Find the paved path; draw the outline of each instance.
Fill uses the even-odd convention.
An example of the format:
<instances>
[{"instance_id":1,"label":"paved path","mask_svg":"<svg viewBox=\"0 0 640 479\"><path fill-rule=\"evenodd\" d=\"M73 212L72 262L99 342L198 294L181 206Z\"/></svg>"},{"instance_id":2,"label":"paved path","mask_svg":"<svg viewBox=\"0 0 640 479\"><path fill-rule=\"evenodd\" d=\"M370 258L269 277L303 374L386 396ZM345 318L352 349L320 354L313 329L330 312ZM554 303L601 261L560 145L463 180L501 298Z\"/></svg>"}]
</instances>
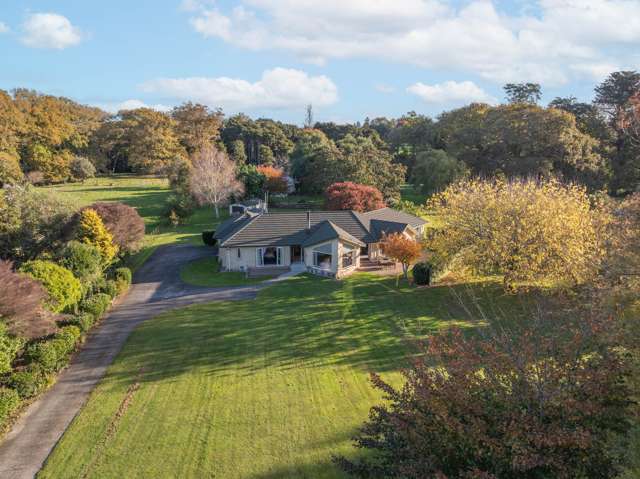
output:
<instances>
[{"instance_id":1,"label":"paved path","mask_svg":"<svg viewBox=\"0 0 640 479\"><path fill-rule=\"evenodd\" d=\"M27 409L0 445L0 479L29 479L34 477L64 432L86 401L91 392L121 349L130 333L142 322L168 310L193 304L222 300L252 299L265 284L231 288L210 288L187 285L179 279L179 268L186 263L211 254L211 249L185 245L172 245L158 248L135 275L132 287L126 297L115 306L99 326L90 335L84 347L60 375L55 385Z\"/></svg>"}]
</instances>

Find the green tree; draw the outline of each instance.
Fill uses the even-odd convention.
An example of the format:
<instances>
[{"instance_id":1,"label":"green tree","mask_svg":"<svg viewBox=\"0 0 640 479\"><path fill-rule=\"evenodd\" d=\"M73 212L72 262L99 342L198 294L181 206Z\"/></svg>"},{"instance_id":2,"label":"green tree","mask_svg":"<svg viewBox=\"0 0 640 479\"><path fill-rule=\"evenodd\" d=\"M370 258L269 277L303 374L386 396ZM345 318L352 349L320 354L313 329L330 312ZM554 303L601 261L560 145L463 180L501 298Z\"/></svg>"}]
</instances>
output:
<instances>
[{"instance_id":1,"label":"green tree","mask_svg":"<svg viewBox=\"0 0 640 479\"><path fill-rule=\"evenodd\" d=\"M541 86L537 83L508 83L503 88L505 92L508 103L515 104L526 104L537 105L541 98Z\"/></svg>"},{"instance_id":2,"label":"green tree","mask_svg":"<svg viewBox=\"0 0 640 479\"><path fill-rule=\"evenodd\" d=\"M435 150L431 149L418 153L416 162L411 179L411 183L418 189L427 195L431 195L444 189L451 183L464 176L467 171L466 164L449 155L443 150Z\"/></svg>"},{"instance_id":3,"label":"green tree","mask_svg":"<svg viewBox=\"0 0 640 479\"><path fill-rule=\"evenodd\" d=\"M180 142L189 156L205 145L215 144L220 138L220 129L222 125L222 113L220 110L212 111L205 105L188 102L174 108L171 112L171 116L176 123L176 131Z\"/></svg>"},{"instance_id":4,"label":"green tree","mask_svg":"<svg viewBox=\"0 0 640 479\"><path fill-rule=\"evenodd\" d=\"M318 130L305 130L301 135L291 155L291 172L293 176L299 183L299 190L306 194L320 194L331 184L341 180L338 171L342 156L335 144L325 134Z\"/></svg>"},{"instance_id":5,"label":"green tree","mask_svg":"<svg viewBox=\"0 0 640 479\"><path fill-rule=\"evenodd\" d=\"M246 155L244 142L241 140L234 140L231 144L229 151L229 155L232 160L238 165L242 165L246 164L247 160L247 155Z\"/></svg>"}]
</instances>

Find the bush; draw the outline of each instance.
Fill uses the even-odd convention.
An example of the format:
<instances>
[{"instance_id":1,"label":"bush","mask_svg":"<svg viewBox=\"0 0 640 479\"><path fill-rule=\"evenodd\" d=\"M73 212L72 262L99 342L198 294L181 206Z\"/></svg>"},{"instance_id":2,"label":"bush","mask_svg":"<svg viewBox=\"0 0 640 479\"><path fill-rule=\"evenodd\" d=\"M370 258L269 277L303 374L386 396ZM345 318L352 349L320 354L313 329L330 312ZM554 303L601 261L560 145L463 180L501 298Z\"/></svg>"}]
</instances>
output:
<instances>
[{"instance_id":1,"label":"bush","mask_svg":"<svg viewBox=\"0 0 640 479\"><path fill-rule=\"evenodd\" d=\"M192 197L188 194L179 192L180 193L171 194L167 199L163 215L170 221L174 221L179 224L192 215L196 205Z\"/></svg>"},{"instance_id":2,"label":"bush","mask_svg":"<svg viewBox=\"0 0 640 479\"><path fill-rule=\"evenodd\" d=\"M86 332L90 330L95 323L96 319L91 313L86 312L76 315L70 323L76 325L82 332Z\"/></svg>"},{"instance_id":3,"label":"bush","mask_svg":"<svg viewBox=\"0 0 640 479\"><path fill-rule=\"evenodd\" d=\"M419 262L414 265L412 270L413 274L413 279L415 284L422 285L429 285L431 281L431 266L427 263L423 262Z\"/></svg>"},{"instance_id":4,"label":"bush","mask_svg":"<svg viewBox=\"0 0 640 479\"><path fill-rule=\"evenodd\" d=\"M102 220L104 225L113 237L113 241L120 251L130 253L137 251L144 237L145 231L145 226L144 221L135 208L119 202L97 202L92 204L89 208L97 212Z\"/></svg>"},{"instance_id":5,"label":"bush","mask_svg":"<svg viewBox=\"0 0 640 479\"><path fill-rule=\"evenodd\" d=\"M79 342L81 335L81 331L79 327L75 325L69 325L63 327L55 336L55 340L61 341L64 346L64 354L68 354L74 351L78 342Z\"/></svg>"},{"instance_id":6,"label":"bush","mask_svg":"<svg viewBox=\"0 0 640 479\"><path fill-rule=\"evenodd\" d=\"M118 295L120 288L117 282L113 280L107 280L104 287L101 292L105 293L113 299L114 298Z\"/></svg>"},{"instance_id":7,"label":"bush","mask_svg":"<svg viewBox=\"0 0 640 479\"><path fill-rule=\"evenodd\" d=\"M71 161L70 168L71 173L74 179L83 181L89 178L93 178L95 176L96 170L95 166L91 162L90 160L84 157L78 156Z\"/></svg>"},{"instance_id":8,"label":"bush","mask_svg":"<svg viewBox=\"0 0 640 479\"><path fill-rule=\"evenodd\" d=\"M6 384L16 391L22 399L32 398L45 388L48 382L48 376L41 368L34 364L24 370L13 372L9 377Z\"/></svg>"},{"instance_id":9,"label":"bush","mask_svg":"<svg viewBox=\"0 0 640 479\"><path fill-rule=\"evenodd\" d=\"M25 342L22 338L11 336L7 333L7 326L0 321L0 375L10 371L12 363L18 353L23 347Z\"/></svg>"},{"instance_id":10,"label":"bush","mask_svg":"<svg viewBox=\"0 0 640 479\"><path fill-rule=\"evenodd\" d=\"M89 209L81 210L77 232L77 237L81 242L93 245L98 249L102 258L103 265L108 266L113 260L118 252L118 247L114 244L112 234L106 228L101 218L96 211Z\"/></svg>"},{"instance_id":11,"label":"bush","mask_svg":"<svg viewBox=\"0 0 640 479\"><path fill-rule=\"evenodd\" d=\"M51 339L33 344L28 347L24 357L31 363L34 363L41 367L44 372L55 372L67 364L69 355L74 351L81 334L80 328L74 325L69 325L64 327Z\"/></svg>"},{"instance_id":12,"label":"bush","mask_svg":"<svg viewBox=\"0 0 640 479\"><path fill-rule=\"evenodd\" d=\"M20 271L25 273L35 279L40 281L48 292L48 298L45 304L53 312L61 312L77 304L82 295L82 290L80 281L75 277L71 271L50 261L38 260L25 262L21 267Z\"/></svg>"},{"instance_id":13,"label":"bush","mask_svg":"<svg viewBox=\"0 0 640 479\"><path fill-rule=\"evenodd\" d=\"M215 233L215 230L207 230L202 232L202 240L205 245L211 246L215 246L215 245L217 241L214 237Z\"/></svg>"},{"instance_id":14,"label":"bush","mask_svg":"<svg viewBox=\"0 0 640 479\"><path fill-rule=\"evenodd\" d=\"M20 336L28 338L34 338L46 335L55 331L55 324L47 315L43 313L41 305L47 297L47 293L41 283L26 275L14 272L11 262L0 260L0 307L0 316L8 328L8 332L15 336Z\"/></svg>"},{"instance_id":15,"label":"bush","mask_svg":"<svg viewBox=\"0 0 640 479\"><path fill-rule=\"evenodd\" d=\"M0 387L0 425L17 409L20 404L20 396L16 390L3 387Z\"/></svg>"},{"instance_id":16,"label":"bush","mask_svg":"<svg viewBox=\"0 0 640 479\"><path fill-rule=\"evenodd\" d=\"M132 280L132 273L130 269L126 267L118 267L114 272L114 278L116 281L120 281L124 282L128 285L131 284Z\"/></svg>"},{"instance_id":17,"label":"bush","mask_svg":"<svg viewBox=\"0 0 640 479\"><path fill-rule=\"evenodd\" d=\"M109 295L102 293L98 293L88 298L87 298L80 303L80 311L92 314L96 320L100 318L108 308L111 303L111 298Z\"/></svg>"},{"instance_id":18,"label":"bush","mask_svg":"<svg viewBox=\"0 0 640 479\"><path fill-rule=\"evenodd\" d=\"M91 283L102 274L102 257L99 250L93 245L76 241L70 241L65 247L62 253L60 263L69 270L86 285Z\"/></svg>"}]
</instances>

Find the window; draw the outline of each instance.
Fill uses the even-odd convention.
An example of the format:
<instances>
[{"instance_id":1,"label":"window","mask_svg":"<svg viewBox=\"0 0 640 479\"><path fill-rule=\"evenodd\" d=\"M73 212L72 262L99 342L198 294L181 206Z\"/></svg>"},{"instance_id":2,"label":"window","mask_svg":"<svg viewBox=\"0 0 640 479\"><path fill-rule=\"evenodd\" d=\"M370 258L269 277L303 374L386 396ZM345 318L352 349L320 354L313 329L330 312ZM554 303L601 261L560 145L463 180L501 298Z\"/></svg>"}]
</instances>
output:
<instances>
[{"instance_id":1,"label":"window","mask_svg":"<svg viewBox=\"0 0 640 479\"><path fill-rule=\"evenodd\" d=\"M331 270L332 255L314 250L313 255L313 265L321 269L327 270Z\"/></svg>"},{"instance_id":2,"label":"window","mask_svg":"<svg viewBox=\"0 0 640 479\"><path fill-rule=\"evenodd\" d=\"M257 259L256 257L258 267L259 266L273 266L282 264L282 247L266 247L264 248L256 248Z\"/></svg>"},{"instance_id":3,"label":"window","mask_svg":"<svg viewBox=\"0 0 640 479\"><path fill-rule=\"evenodd\" d=\"M237 248L237 257L240 258L241 258L241 249L239 248Z\"/></svg>"},{"instance_id":4,"label":"window","mask_svg":"<svg viewBox=\"0 0 640 479\"><path fill-rule=\"evenodd\" d=\"M342 267L345 268L352 266L354 263L354 251L349 251L342 254Z\"/></svg>"}]
</instances>

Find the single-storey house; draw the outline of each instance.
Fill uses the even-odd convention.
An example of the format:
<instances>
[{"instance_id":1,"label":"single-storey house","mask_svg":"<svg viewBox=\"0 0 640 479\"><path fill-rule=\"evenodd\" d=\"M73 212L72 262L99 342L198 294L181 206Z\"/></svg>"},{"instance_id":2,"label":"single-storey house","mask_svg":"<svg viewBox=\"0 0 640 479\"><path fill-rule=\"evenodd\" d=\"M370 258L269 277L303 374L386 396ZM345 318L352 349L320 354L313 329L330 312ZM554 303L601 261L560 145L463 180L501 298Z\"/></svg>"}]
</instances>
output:
<instances>
[{"instance_id":1,"label":"single-storey house","mask_svg":"<svg viewBox=\"0 0 640 479\"><path fill-rule=\"evenodd\" d=\"M350 274L359 268L361 259L376 260L382 257L380 242L385 234L400 233L413 237L422 237L425 221L415 216L389 208L380 209L364 213L352 211L319 211L254 213L249 211L241 215L235 215L221 224L215 234L219 248L219 262L223 271L246 271L250 273L263 268L288 270L292 267L305 269L311 273L339 278Z\"/></svg>"}]
</instances>

